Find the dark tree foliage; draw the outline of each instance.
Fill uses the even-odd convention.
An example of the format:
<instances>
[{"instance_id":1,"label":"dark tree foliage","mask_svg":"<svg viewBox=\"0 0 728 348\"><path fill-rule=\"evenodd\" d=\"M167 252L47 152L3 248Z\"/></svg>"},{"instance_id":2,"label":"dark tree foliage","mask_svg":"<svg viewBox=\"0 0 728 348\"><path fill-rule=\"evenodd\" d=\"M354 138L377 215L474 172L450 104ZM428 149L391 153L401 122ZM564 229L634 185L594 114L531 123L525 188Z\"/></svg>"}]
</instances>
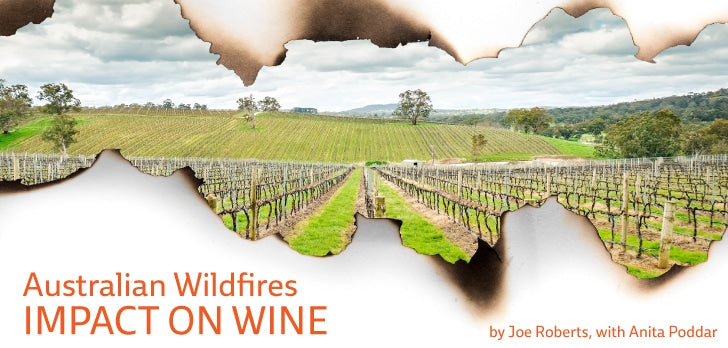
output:
<instances>
[{"instance_id":1,"label":"dark tree foliage","mask_svg":"<svg viewBox=\"0 0 728 348\"><path fill-rule=\"evenodd\" d=\"M595 153L601 157L621 157L625 158L642 157L661 157L674 156L680 154L683 128L679 116L666 109L651 113L645 112L631 116L609 127L602 145L597 148Z\"/></svg>"},{"instance_id":2,"label":"dark tree foliage","mask_svg":"<svg viewBox=\"0 0 728 348\"><path fill-rule=\"evenodd\" d=\"M697 131L689 132L686 137L684 152L687 154L723 154L728 153L728 120L716 119L713 123Z\"/></svg>"},{"instance_id":3,"label":"dark tree foliage","mask_svg":"<svg viewBox=\"0 0 728 348\"><path fill-rule=\"evenodd\" d=\"M162 102L161 107L163 109L174 109L174 102L170 99L166 99Z\"/></svg>"},{"instance_id":4,"label":"dark tree foliage","mask_svg":"<svg viewBox=\"0 0 728 348\"><path fill-rule=\"evenodd\" d=\"M728 87L715 91L700 93L691 93L684 95L620 103L610 105L589 107L574 107L549 109L549 113L554 117L556 123L575 124L593 119L600 116L610 125L622 119L624 115L629 115L649 111L668 109L678 114L684 123L711 122L716 119L728 119Z\"/></svg>"},{"instance_id":5,"label":"dark tree foliage","mask_svg":"<svg viewBox=\"0 0 728 348\"><path fill-rule=\"evenodd\" d=\"M275 98L268 96L266 96L266 97L258 102L258 107L260 111L269 112L275 112L279 111L281 106L280 106L279 102Z\"/></svg>"},{"instance_id":6,"label":"dark tree foliage","mask_svg":"<svg viewBox=\"0 0 728 348\"><path fill-rule=\"evenodd\" d=\"M32 105L32 100L28 92L27 86L19 84L8 86L3 85L3 80L0 80L0 128L3 132L5 134L9 133L10 129L20 124L30 113L30 109Z\"/></svg>"}]
</instances>

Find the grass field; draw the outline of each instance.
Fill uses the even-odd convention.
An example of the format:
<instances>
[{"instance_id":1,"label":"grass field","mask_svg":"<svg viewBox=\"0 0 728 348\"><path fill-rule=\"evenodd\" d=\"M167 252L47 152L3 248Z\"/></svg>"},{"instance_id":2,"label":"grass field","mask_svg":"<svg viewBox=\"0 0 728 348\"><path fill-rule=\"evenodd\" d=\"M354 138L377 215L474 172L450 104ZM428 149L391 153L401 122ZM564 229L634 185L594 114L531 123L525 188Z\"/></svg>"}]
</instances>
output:
<instances>
[{"instance_id":1,"label":"grass field","mask_svg":"<svg viewBox=\"0 0 728 348\"><path fill-rule=\"evenodd\" d=\"M40 136L44 128L50 126L50 118L36 118L15 131L8 134L0 134L0 151L3 151L11 149L21 142L27 139Z\"/></svg>"},{"instance_id":2,"label":"grass field","mask_svg":"<svg viewBox=\"0 0 728 348\"><path fill-rule=\"evenodd\" d=\"M252 129L245 120L227 114L191 116L175 115L102 114L83 113L74 115L83 122L79 127L78 142L69 147L69 153L94 155L107 148L118 148L127 156L199 157L226 158L247 158L355 163L370 160L400 161L406 159L431 159L430 146L434 147L436 159L471 157L471 136L478 134L484 134L488 142L483 156L491 160L527 159L535 155L552 155L585 153L581 147L565 145L543 137L522 135L502 129L423 123L413 126L408 122L283 113L263 113L258 115L256 129ZM52 153L50 145L42 141L39 132L46 120L42 119L28 124L9 135L0 135L0 150L20 152L33 152Z\"/></svg>"},{"instance_id":3,"label":"grass field","mask_svg":"<svg viewBox=\"0 0 728 348\"><path fill-rule=\"evenodd\" d=\"M312 216L298 224L294 229L294 236L288 239L289 246L303 255L324 256L330 254L338 254L343 251L349 241L345 233L354 230L355 214L355 205L360 184L361 169L355 169L337 193L322 207Z\"/></svg>"},{"instance_id":4,"label":"grass field","mask_svg":"<svg viewBox=\"0 0 728 348\"><path fill-rule=\"evenodd\" d=\"M595 158L594 153L594 147L589 145L583 144L577 142L560 139L553 138L542 136L537 136L556 148L559 152L580 157L591 158Z\"/></svg>"}]
</instances>

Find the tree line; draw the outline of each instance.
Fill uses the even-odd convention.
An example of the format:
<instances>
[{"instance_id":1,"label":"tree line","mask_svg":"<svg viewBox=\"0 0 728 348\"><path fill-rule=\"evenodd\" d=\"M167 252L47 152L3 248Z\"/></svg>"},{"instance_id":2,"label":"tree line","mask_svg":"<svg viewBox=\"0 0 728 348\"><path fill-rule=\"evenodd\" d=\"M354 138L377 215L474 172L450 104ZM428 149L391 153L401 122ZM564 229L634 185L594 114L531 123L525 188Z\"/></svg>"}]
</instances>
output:
<instances>
[{"instance_id":1,"label":"tree line","mask_svg":"<svg viewBox=\"0 0 728 348\"><path fill-rule=\"evenodd\" d=\"M712 122L717 119L728 119L728 87L714 91L699 93L689 93L685 95L649 99L618 103L607 105L580 107L563 107L549 108L548 112L553 118L554 123L562 125L576 125L585 123L595 119L601 119L607 124L613 124L619 122L627 115L639 114L647 111L652 112L658 110L667 109L677 114L684 124L704 124ZM478 119L501 123L507 115L507 111L481 115Z\"/></svg>"},{"instance_id":2,"label":"tree line","mask_svg":"<svg viewBox=\"0 0 728 348\"><path fill-rule=\"evenodd\" d=\"M697 116L693 113L688 117L681 117L672 111L665 108L658 111L644 111L630 115L612 115L608 118L594 117L589 119L582 118L573 124L558 123L557 118L552 115L552 110L536 107L529 109L521 108L509 110L502 119L501 123L515 131L577 141L584 134L593 134L595 142L600 143L595 150L595 156L606 158L662 157L681 155L728 153L728 120L723 118L728 118L728 88L719 91L703 94L690 94L684 97L663 98L657 105L665 103L677 103L686 107L706 106L723 108L724 113L712 113L707 116ZM420 119L427 118L433 110L429 95L421 89L403 91L399 96L400 100L392 116L409 120L415 126ZM481 155L487 140L477 135L472 137L472 153L476 159ZM709 119L713 122L707 125L693 122L683 125L683 119ZM640 108L654 103L646 101L641 103L631 103L627 105ZM579 108L584 111L590 108Z\"/></svg>"},{"instance_id":3,"label":"tree line","mask_svg":"<svg viewBox=\"0 0 728 348\"><path fill-rule=\"evenodd\" d=\"M639 114L643 112L667 109L677 114L685 124L711 122L717 119L728 119L728 87L714 91L699 93L689 93L685 95L667 97L618 103L610 105L586 107L570 107L549 109L549 111L554 117L556 123L574 124L599 117L608 121L615 121L607 123L615 123L622 119L623 115Z\"/></svg>"},{"instance_id":4,"label":"tree line","mask_svg":"<svg viewBox=\"0 0 728 348\"><path fill-rule=\"evenodd\" d=\"M717 118L712 123L702 126L692 124L684 125L680 116L670 110L646 111L621 117L620 120L611 124L599 117L589 120L582 121L572 125L564 124L553 124L554 117L544 109L538 107L529 109L514 109L509 111L503 120L503 124L516 131L572 140L583 134L592 134L597 142L601 144L595 148L595 156L606 158L665 157L681 155L728 153L728 120Z\"/></svg>"},{"instance_id":5,"label":"tree line","mask_svg":"<svg viewBox=\"0 0 728 348\"><path fill-rule=\"evenodd\" d=\"M207 110L209 109L207 104L193 103L181 103L177 104L168 98L158 104L150 101L143 104L137 103L132 103L128 104L124 103L118 104L106 107L117 109L137 109L160 110Z\"/></svg>"},{"instance_id":6,"label":"tree line","mask_svg":"<svg viewBox=\"0 0 728 348\"><path fill-rule=\"evenodd\" d=\"M644 112L629 116L608 128L602 145L596 148L596 155L609 158L626 157L654 157L701 154L723 154L728 153L728 120L716 119L711 123L703 127L687 127L682 124L681 118L670 110L664 109L653 112Z\"/></svg>"}]
</instances>

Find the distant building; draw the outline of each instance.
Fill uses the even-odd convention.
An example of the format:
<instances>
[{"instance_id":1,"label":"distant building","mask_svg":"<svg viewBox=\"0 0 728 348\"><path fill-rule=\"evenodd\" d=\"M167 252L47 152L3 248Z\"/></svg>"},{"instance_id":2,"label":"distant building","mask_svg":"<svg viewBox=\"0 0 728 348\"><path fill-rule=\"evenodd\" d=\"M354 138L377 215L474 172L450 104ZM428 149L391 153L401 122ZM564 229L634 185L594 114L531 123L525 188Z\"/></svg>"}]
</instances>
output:
<instances>
[{"instance_id":1,"label":"distant building","mask_svg":"<svg viewBox=\"0 0 728 348\"><path fill-rule=\"evenodd\" d=\"M317 114L318 112L316 108L311 108L293 107L291 111L295 113L313 114Z\"/></svg>"},{"instance_id":2,"label":"distant building","mask_svg":"<svg viewBox=\"0 0 728 348\"><path fill-rule=\"evenodd\" d=\"M401 163L408 166L412 166L417 167L422 165L422 162L418 160L412 159L406 159Z\"/></svg>"}]
</instances>

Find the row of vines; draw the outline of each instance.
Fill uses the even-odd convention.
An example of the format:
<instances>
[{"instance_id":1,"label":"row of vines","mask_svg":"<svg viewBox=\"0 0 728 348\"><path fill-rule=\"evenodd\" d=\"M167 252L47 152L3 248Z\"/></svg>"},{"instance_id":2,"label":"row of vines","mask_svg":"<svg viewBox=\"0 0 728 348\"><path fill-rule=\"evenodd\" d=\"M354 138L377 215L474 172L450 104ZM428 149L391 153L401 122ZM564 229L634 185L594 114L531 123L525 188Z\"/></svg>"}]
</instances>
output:
<instances>
[{"instance_id":1,"label":"row of vines","mask_svg":"<svg viewBox=\"0 0 728 348\"><path fill-rule=\"evenodd\" d=\"M75 115L79 121L77 142L68 147L69 153L92 155L110 148L122 149L124 156L199 157L249 158L299 161L353 163L371 160L400 161L409 158L431 159L460 158L471 156L471 137L481 133L489 139L482 153L489 155L507 154L558 155L560 151L539 137L522 135L502 129L424 123L414 127L405 122L328 116L281 113L262 113L257 116L257 126L254 130L245 119L219 111L207 111L193 115L177 110L139 110L140 113L123 113L119 110L87 110ZM18 152L40 152L51 153L56 150L38 134L15 140L7 149Z\"/></svg>"},{"instance_id":2,"label":"row of vines","mask_svg":"<svg viewBox=\"0 0 728 348\"><path fill-rule=\"evenodd\" d=\"M574 161L561 164L531 163L518 166L428 167L389 166L377 167L383 178L395 184L438 213L443 213L485 241L494 244L500 235L501 215L527 204L539 206L549 197L556 196L558 202L571 211L588 218L597 229L602 240L611 246L618 245L635 253L638 258L644 255L657 257L665 203L674 201L676 208L674 215L674 246L688 253L706 253L710 242L721 239L728 223L728 155L662 159L629 159L613 161Z\"/></svg>"},{"instance_id":3,"label":"row of vines","mask_svg":"<svg viewBox=\"0 0 728 348\"><path fill-rule=\"evenodd\" d=\"M19 181L26 185L35 185L53 181L65 178L80 169L90 167L95 160L95 156L77 155L73 155L61 160L60 156L56 154L40 154L18 153L10 153L0 152L0 181Z\"/></svg>"},{"instance_id":4,"label":"row of vines","mask_svg":"<svg viewBox=\"0 0 728 348\"><path fill-rule=\"evenodd\" d=\"M275 228L283 225L288 216L301 212L344 180L355 167L351 165L318 163L307 163L222 159L138 157L129 157L128 160L141 171L153 175L168 176L178 169L189 166L203 182L197 190L208 201L211 207L226 223L233 231L252 239L256 239L267 234ZM61 179L80 169L91 166L95 158L91 156L73 156L63 159L58 155L32 154L0 153L0 180L9 181L19 181L27 185L34 185Z\"/></svg>"},{"instance_id":5,"label":"row of vines","mask_svg":"<svg viewBox=\"0 0 728 348\"><path fill-rule=\"evenodd\" d=\"M169 175L175 168L190 167L203 182L197 190L209 202L212 209L221 216L231 229L251 239L257 239L269 233L273 229L283 225L284 221L289 215L300 213L313 202L321 198L333 188L344 181L354 169L353 165L317 163L306 163L219 159L133 157L129 159L134 166L146 173L154 175Z\"/></svg>"},{"instance_id":6,"label":"row of vines","mask_svg":"<svg viewBox=\"0 0 728 348\"><path fill-rule=\"evenodd\" d=\"M631 159L611 161L573 161L560 163L530 163L519 165L484 165L464 167L444 166L413 167L401 165L377 166L378 176L395 184L437 213L444 214L493 246L501 235L502 214L528 204L539 206L552 195L567 209L589 219L594 225L603 241L611 247L618 246L623 250L630 250L636 257L649 256L657 258L666 205L674 203L673 248L689 258L698 254L698 262L703 261L711 241L720 240L728 224L728 155L658 159ZM194 158L129 157L129 161L143 172L154 175L169 175L179 168L190 167L203 182L198 191L231 229L251 239L256 239L284 226L288 217L305 211L310 204L317 201L346 179L353 169L354 165ZM0 153L0 179L8 181L18 180L27 185L37 184L61 179L81 168L89 167L95 159L91 156L71 156L62 160L58 155ZM367 191L376 185L373 175L367 170L365 180ZM375 215L376 203L368 194L368 215ZM695 261L677 258L676 263L691 263Z\"/></svg>"}]
</instances>

